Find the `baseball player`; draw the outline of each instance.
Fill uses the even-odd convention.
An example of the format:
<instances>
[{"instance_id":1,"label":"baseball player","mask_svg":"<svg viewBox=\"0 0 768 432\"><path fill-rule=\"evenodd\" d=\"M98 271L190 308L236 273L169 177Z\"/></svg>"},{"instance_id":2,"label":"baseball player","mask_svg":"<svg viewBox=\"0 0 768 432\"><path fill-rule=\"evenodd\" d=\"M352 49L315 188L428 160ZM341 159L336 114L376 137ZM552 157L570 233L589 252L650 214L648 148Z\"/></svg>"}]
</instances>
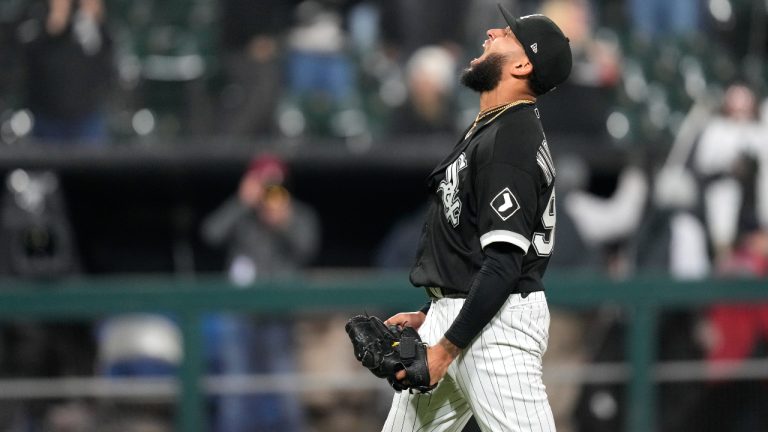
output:
<instances>
[{"instance_id":1,"label":"baseball player","mask_svg":"<svg viewBox=\"0 0 768 432\"><path fill-rule=\"evenodd\" d=\"M425 288L431 300L418 312L400 313L386 320L389 325L412 325L426 343L430 384L439 383L431 393L397 392L382 431L460 431L473 415L481 431L555 431L554 421L542 380L542 358L547 346L550 317L542 279L555 243L555 170L535 100L567 79L573 63L568 39L552 21L541 14L516 18L499 5L508 27L488 30L482 55L472 61L461 77L461 83L480 94L480 111L475 121L460 137L453 150L428 178L431 201L410 280L416 286ZM406 374L401 370L396 378L403 379Z\"/></svg>"}]
</instances>

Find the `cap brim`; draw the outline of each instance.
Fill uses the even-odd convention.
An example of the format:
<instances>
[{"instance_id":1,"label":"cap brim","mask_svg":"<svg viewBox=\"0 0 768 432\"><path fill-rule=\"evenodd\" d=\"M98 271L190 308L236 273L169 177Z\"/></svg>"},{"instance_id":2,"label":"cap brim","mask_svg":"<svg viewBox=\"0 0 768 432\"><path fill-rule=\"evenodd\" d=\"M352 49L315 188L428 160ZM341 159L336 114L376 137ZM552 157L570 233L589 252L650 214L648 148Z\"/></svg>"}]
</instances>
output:
<instances>
[{"instance_id":1,"label":"cap brim","mask_svg":"<svg viewBox=\"0 0 768 432\"><path fill-rule=\"evenodd\" d=\"M499 9L505 20L512 31L519 40L519 20L508 10L501 4L497 3Z\"/></svg>"}]
</instances>

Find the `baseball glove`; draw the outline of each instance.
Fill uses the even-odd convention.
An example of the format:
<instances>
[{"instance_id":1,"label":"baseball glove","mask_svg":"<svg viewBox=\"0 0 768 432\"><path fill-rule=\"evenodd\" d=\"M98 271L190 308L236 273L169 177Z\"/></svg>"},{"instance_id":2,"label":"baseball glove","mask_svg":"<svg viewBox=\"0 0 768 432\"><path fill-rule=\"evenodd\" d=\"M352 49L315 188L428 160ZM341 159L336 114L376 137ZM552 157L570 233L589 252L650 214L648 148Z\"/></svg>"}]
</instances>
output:
<instances>
[{"instance_id":1,"label":"baseball glove","mask_svg":"<svg viewBox=\"0 0 768 432\"><path fill-rule=\"evenodd\" d=\"M348 321L345 328L352 342L356 358L377 377L386 379L393 388L399 392L406 389L423 393L431 390L436 386L430 386L430 379L427 361L427 346L412 327L387 326L382 320L374 316L366 316L358 315ZM396 379L396 373L401 370L405 370L406 378L401 381Z\"/></svg>"}]
</instances>

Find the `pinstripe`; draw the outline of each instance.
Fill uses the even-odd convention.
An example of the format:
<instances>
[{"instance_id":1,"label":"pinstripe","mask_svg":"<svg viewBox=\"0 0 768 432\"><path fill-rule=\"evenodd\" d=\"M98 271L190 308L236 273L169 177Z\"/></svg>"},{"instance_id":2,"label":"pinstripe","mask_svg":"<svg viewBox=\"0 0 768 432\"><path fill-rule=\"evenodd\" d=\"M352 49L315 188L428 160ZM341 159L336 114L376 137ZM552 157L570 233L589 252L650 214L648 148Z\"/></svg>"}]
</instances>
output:
<instances>
[{"instance_id":1,"label":"pinstripe","mask_svg":"<svg viewBox=\"0 0 768 432\"><path fill-rule=\"evenodd\" d=\"M520 424L520 420L518 416L517 409L515 405L516 403L514 396L514 393L507 367L503 350L502 351L502 346L499 341L498 336L495 329L496 325L492 326L492 331L497 344L500 355L501 363L504 369L504 374L506 377L507 384L509 389L510 400L512 404L512 409L514 413L515 417L515 424ZM500 325L503 326L503 320L500 320ZM502 308L502 316L504 310Z\"/></svg>"},{"instance_id":2,"label":"pinstripe","mask_svg":"<svg viewBox=\"0 0 768 432\"><path fill-rule=\"evenodd\" d=\"M457 401L462 400L466 402L466 398L464 398L461 394L460 389L456 388L456 389L452 395L457 393L461 395L459 397L455 399L451 399L449 395L445 398L448 399L445 404L435 408L424 411L427 412L434 412L438 411L446 406L450 405ZM430 408L431 402L431 398L430 396L430 401L427 406L427 408Z\"/></svg>"},{"instance_id":3,"label":"pinstripe","mask_svg":"<svg viewBox=\"0 0 768 432\"><path fill-rule=\"evenodd\" d=\"M496 370L496 364L498 363L491 358L491 360L484 356L484 360L486 365L491 365L493 369L493 374L489 374L489 378L492 388L495 387L495 393L499 408L503 414L505 419L508 420L507 414L502 401L502 394L498 378L499 375ZM491 349L491 345L485 343L484 334L487 332L484 330L480 335L481 342L484 347L489 350ZM490 323L487 327L488 328L492 327ZM485 354L486 350L483 350L484 355Z\"/></svg>"},{"instance_id":4,"label":"pinstripe","mask_svg":"<svg viewBox=\"0 0 768 432\"><path fill-rule=\"evenodd\" d=\"M465 354L461 360L458 368L456 369L460 376L461 374L462 365L465 378L463 381L464 383L459 382L459 388L463 387L465 392L468 392L470 396L468 397L470 401L475 400L478 393L475 389L475 386L470 376L469 368L468 364L474 360L471 357ZM486 424L490 425L487 413L482 410L477 410L473 409L474 416L479 416L481 411ZM471 354L472 346L478 342L474 341L468 348ZM473 367L477 367L474 364ZM471 408L472 404L470 404Z\"/></svg>"},{"instance_id":5,"label":"pinstripe","mask_svg":"<svg viewBox=\"0 0 768 432\"><path fill-rule=\"evenodd\" d=\"M460 366L463 366L465 379L465 384L463 385L470 394L469 399L474 401L477 394L478 394L474 387L473 381L471 380L468 365L470 358L465 356L464 360ZM483 414L485 424L490 425L487 414L484 410L473 410L474 414L479 417L482 412L482 416ZM461 371L461 368L458 369Z\"/></svg>"},{"instance_id":6,"label":"pinstripe","mask_svg":"<svg viewBox=\"0 0 768 432\"><path fill-rule=\"evenodd\" d=\"M535 407L540 431L544 431L545 423L549 431L552 426L551 413L541 379L541 364L540 360L543 353L543 347L542 343L547 330L544 325L549 308L545 307L539 308L538 315L534 324L533 315L533 310L528 311L529 321L525 327L534 331L531 335L532 341L538 345L537 354L532 353L525 358L530 360L532 366L526 368L529 378L533 370L534 377L528 379L531 387L532 401ZM543 392L543 398L540 397L539 391ZM545 417L543 423L541 417L542 413Z\"/></svg>"},{"instance_id":7,"label":"pinstripe","mask_svg":"<svg viewBox=\"0 0 768 432\"><path fill-rule=\"evenodd\" d=\"M401 395L396 393L393 398L393 406L395 410L393 415L391 415L392 421L389 421L389 417L384 427L386 428L386 425L389 424L389 432L394 432L394 421L397 417L399 413L400 407L402 403L402 399Z\"/></svg>"},{"instance_id":8,"label":"pinstripe","mask_svg":"<svg viewBox=\"0 0 768 432\"><path fill-rule=\"evenodd\" d=\"M460 432L468 422L470 417L472 416L472 412L469 405L462 415L458 415L456 420L445 432Z\"/></svg>"},{"instance_id":9,"label":"pinstripe","mask_svg":"<svg viewBox=\"0 0 768 432\"><path fill-rule=\"evenodd\" d=\"M541 331L543 329L546 316L546 308L541 308L536 329L540 330L538 341L540 345L539 356L539 360L536 365L537 377L537 383L546 398L546 394L541 375L542 373L540 360L544 353L543 334ZM547 414L547 407L541 399L539 402L542 408L542 412L545 417L545 421L542 425L542 431L544 431L544 425L546 425L546 430L551 432Z\"/></svg>"},{"instance_id":10,"label":"pinstripe","mask_svg":"<svg viewBox=\"0 0 768 432\"><path fill-rule=\"evenodd\" d=\"M409 395L402 399L406 399L405 408L402 415L402 420L400 428L400 432L404 431L405 420L407 419L408 413L408 409L410 404L411 398ZM414 417L419 417L415 415L414 415Z\"/></svg>"},{"instance_id":11,"label":"pinstripe","mask_svg":"<svg viewBox=\"0 0 768 432\"><path fill-rule=\"evenodd\" d=\"M483 378L478 371L477 361L475 357L475 349L470 350L470 354L472 358L472 362L474 371L478 379L479 385L483 392L483 395L486 401L490 417L486 416L489 420L488 423L490 426L490 419L494 419L498 425L503 429L503 427L493 414L495 411L491 400L485 387L483 382ZM479 349L484 349L481 342Z\"/></svg>"},{"instance_id":12,"label":"pinstripe","mask_svg":"<svg viewBox=\"0 0 768 432\"><path fill-rule=\"evenodd\" d=\"M515 342L515 344L518 348L522 348L518 339L516 329L514 328L515 318L515 311L516 310L512 309L511 314L511 318L510 322ZM515 371L515 375L518 381L518 386L522 396L523 387L519 370L518 369L518 365L514 353L512 357ZM528 425L531 421L530 413L528 411L528 405L523 398L522 402L525 412Z\"/></svg>"},{"instance_id":13,"label":"pinstripe","mask_svg":"<svg viewBox=\"0 0 768 432\"><path fill-rule=\"evenodd\" d=\"M415 409L415 413L412 425L410 429L411 430L412 430L416 427L419 417L418 412L419 414L419 407L422 397L417 397L416 405Z\"/></svg>"},{"instance_id":14,"label":"pinstripe","mask_svg":"<svg viewBox=\"0 0 768 432\"><path fill-rule=\"evenodd\" d=\"M457 388L462 394L464 399L467 403L468 409L472 409L471 400L471 396L467 396L467 390L462 382L466 380L461 379L461 366L466 367L467 358L466 353L462 353L457 357L455 365L449 366L449 373L451 368L455 367L456 375L455 380ZM444 326L446 327L443 332L447 331L449 324L452 323L462 306L464 302L456 300L458 301L451 301L449 305L450 312L446 306L446 318L443 322ZM456 425L450 429L458 431L462 429ZM470 382L468 374L466 382Z\"/></svg>"},{"instance_id":15,"label":"pinstripe","mask_svg":"<svg viewBox=\"0 0 768 432\"><path fill-rule=\"evenodd\" d=\"M527 341L531 336L522 331L522 344L525 344L523 352L521 354L521 360L527 383L527 387L529 398L526 402L526 405L531 405L533 411L539 423L540 423L540 419L535 401L535 395L532 387L530 369L528 365L529 350L533 349L533 347L529 346ZM525 309L520 311L520 318L521 324L519 330L521 330L526 327L530 327L531 321L532 310ZM532 417L529 417L529 424L533 425ZM521 331L519 331L515 334L521 333Z\"/></svg>"},{"instance_id":16,"label":"pinstripe","mask_svg":"<svg viewBox=\"0 0 768 432\"><path fill-rule=\"evenodd\" d=\"M498 404L498 409L501 412L502 416L497 416L500 421L503 415L504 424L508 426L510 421L506 408L504 393L501 387L500 376L497 370L498 363L503 362L504 358L503 356L495 357L493 355L493 350L494 344L485 342L491 337L490 332L483 331L481 334L481 338L484 347L483 354L487 353L489 357L484 357L486 365L490 365L491 368L486 369L487 378L496 396L496 400ZM492 323L487 326L489 330L493 327ZM498 347L496 349L498 352Z\"/></svg>"},{"instance_id":17,"label":"pinstripe","mask_svg":"<svg viewBox=\"0 0 768 432\"><path fill-rule=\"evenodd\" d=\"M413 431L415 432L419 432L423 431L426 427L430 426L434 426L436 427L432 429L429 431L433 431L437 430L442 423L433 421L427 424L422 425L417 429ZM436 416L434 420L438 420L440 419L448 416L455 413L455 411L449 411L437 417ZM462 404L455 408L457 408L467 405L468 404L465 400Z\"/></svg>"},{"instance_id":18,"label":"pinstripe","mask_svg":"<svg viewBox=\"0 0 768 432\"><path fill-rule=\"evenodd\" d=\"M554 417L551 410L551 406L549 404L545 386L543 380L543 370L542 363L539 361L539 367L541 371L540 375L541 379L542 391L544 392L545 402L544 409L547 414L548 424L548 431L555 431L554 421ZM544 322L541 327L543 334L543 343L541 355L543 357L547 349L548 343L548 336L550 317L549 307L545 307L544 312Z\"/></svg>"},{"instance_id":19,"label":"pinstripe","mask_svg":"<svg viewBox=\"0 0 768 432\"><path fill-rule=\"evenodd\" d=\"M529 386L531 393L531 400L534 405L534 409L538 420L539 430L543 432L543 426L541 420L540 411L537 405L541 402L537 402L537 398L534 393L535 385L535 379L531 377L531 368L526 368L529 379ZM532 315L533 317L533 310L529 310L529 316L527 325L528 329L533 322ZM531 336L532 342L536 342L535 338ZM536 366L535 361L532 367L535 368ZM525 356L526 358L530 358L530 356Z\"/></svg>"},{"instance_id":20,"label":"pinstripe","mask_svg":"<svg viewBox=\"0 0 768 432\"><path fill-rule=\"evenodd\" d=\"M540 373L539 373L542 389L544 393L544 398L543 408L546 416L547 424L547 430L550 432L554 432L554 418L551 412L551 408L549 405L545 387L541 375L543 374L541 361L539 361L538 365ZM540 356L543 356L546 350L548 341L549 308L545 306L542 311L543 312L542 317L543 322L538 327L542 333L542 346Z\"/></svg>"}]
</instances>

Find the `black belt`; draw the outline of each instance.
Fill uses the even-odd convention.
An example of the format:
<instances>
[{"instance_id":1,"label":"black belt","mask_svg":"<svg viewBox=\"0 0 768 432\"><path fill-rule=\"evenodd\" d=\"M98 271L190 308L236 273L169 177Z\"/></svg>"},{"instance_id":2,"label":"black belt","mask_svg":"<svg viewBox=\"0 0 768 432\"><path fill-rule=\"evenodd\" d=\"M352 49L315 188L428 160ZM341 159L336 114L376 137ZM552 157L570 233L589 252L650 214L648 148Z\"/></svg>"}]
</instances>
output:
<instances>
[{"instance_id":1,"label":"black belt","mask_svg":"<svg viewBox=\"0 0 768 432\"><path fill-rule=\"evenodd\" d=\"M467 293L445 289L446 288L434 287L427 287L426 290L428 296L433 299L440 298L467 298Z\"/></svg>"},{"instance_id":2,"label":"black belt","mask_svg":"<svg viewBox=\"0 0 768 432\"><path fill-rule=\"evenodd\" d=\"M427 295L431 298L435 299L442 298L467 298L467 293L445 289L446 288L434 287L428 287L424 289L426 289ZM511 294L519 294L525 299L530 293L539 291L543 291L543 289L534 289L536 290L521 292L515 292Z\"/></svg>"}]
</instances>

